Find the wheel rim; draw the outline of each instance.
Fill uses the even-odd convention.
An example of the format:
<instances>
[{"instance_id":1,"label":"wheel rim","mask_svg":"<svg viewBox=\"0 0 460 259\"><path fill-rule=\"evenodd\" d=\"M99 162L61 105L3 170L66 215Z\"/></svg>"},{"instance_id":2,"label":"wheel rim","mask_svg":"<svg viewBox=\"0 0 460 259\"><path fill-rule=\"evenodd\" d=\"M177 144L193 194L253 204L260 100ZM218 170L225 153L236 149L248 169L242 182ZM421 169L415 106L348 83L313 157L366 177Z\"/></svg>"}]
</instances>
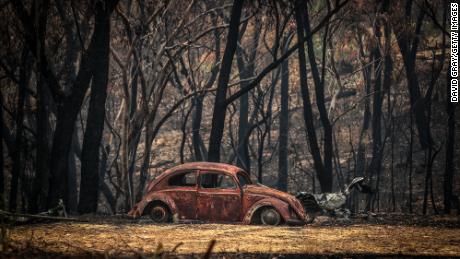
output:
<instances>
[{"instance_id":1,"label":"wheel rim","mask_svg":"<svg viewBox=\"0 0 460 259\"><path fill-rule=\"evenodd\" d=\"M261 214L261 220L262 224L267 225L277 225L279 224L281 219L279 214L276 210L269 208L270 209L265 209Z\"/></svg>"},{"instance_id":2,"label":"wheel rim","mask_svg":"<svg viewBox=\"0 0 460 259\"><path fill-rule=\"evenodd\" d=\"M152 208L150 215L151 218L154 222L161 223L166 221L168 213L164 207L160 206L155 206L157 207Z\"/></svg>"}]
</instances>

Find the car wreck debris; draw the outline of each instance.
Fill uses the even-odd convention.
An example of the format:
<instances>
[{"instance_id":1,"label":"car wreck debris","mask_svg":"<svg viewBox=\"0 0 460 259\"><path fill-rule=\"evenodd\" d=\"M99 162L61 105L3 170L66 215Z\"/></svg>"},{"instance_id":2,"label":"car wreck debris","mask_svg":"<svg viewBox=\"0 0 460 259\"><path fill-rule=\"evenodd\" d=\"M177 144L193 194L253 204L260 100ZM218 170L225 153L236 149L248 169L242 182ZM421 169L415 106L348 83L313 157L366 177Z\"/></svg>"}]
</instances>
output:
<instances>
[{"instance_id":1,"label":"car wreck debris","mask_svg":"<svg viewBox=\"0 0 460 259\"><path fill-rule=\"evenodd\" d=\"M364 177L358 177L353 179L351 183L342 191L335 193L327 193L313 194L305 192L299 192L295 197L300 200L305 210L309 216L311 222L315 217L316 215L324 212L328 214L339 215L346 217L348 217L350 213L349 210L342 208L351 192L353 188L356 188L362 192L366 192L370 187L363 185Z\"/></svg>"}]
</instances>

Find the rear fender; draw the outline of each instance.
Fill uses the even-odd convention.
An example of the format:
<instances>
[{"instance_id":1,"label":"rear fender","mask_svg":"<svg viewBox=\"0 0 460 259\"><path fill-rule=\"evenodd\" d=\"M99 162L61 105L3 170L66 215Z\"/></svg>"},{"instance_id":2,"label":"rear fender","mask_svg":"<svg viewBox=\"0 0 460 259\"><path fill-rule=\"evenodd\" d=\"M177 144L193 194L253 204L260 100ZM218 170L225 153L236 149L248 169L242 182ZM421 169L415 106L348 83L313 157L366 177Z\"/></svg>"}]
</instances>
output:
<instances>
[{"instance_id":1,"label":"rear fender","mask_svg":"<svg viewBox=\"0 0 460 259\"><path fill-rule=\"evenodd\" d=\"M145 196L140 202L136 204L133 208L128 214L130 216L136 218L142 216L144 213L144 211L148 204L155 201L159 201L167 205L172 215L176 214L177 212L177 207L175 203L170 197L165 194L161 193L152 193L152 194Z\"/></svg>"},{"instance_id":2,"label":"rear fender","mask_svg":"<svg viewBox=\"0 0 460 259\"><path fill-rule=\"evenodd\" d=\"M271 207L275 208L278 213L280 213L280 214L284 221L287 221L290 217L289 208L289 204L283 201L276 199L266 198L257 202L249 209L244 217L243 222L245 224L251 224L251 221L257 210L263 207Z\"/></svg>"}]
</instances>

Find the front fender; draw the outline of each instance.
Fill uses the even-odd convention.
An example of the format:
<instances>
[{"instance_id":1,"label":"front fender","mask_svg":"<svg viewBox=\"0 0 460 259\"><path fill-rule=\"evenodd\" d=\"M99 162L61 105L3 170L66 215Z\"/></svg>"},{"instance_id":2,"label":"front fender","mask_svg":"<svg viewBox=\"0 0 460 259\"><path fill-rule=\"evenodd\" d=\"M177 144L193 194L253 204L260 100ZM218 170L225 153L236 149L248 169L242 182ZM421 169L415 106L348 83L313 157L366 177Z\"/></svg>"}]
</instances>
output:
<instances>
[{"instance_id":1,"label":"front fender","mask_svg":"<svg viewBox=\"0 0 460 259\"><path fill-rule=\"evenodd\" d=\"M289 220L291 217L289 211L289 204L283 201L277 199L269 198L265 198L255 203L246 213L244 217L243 222L245 224L250 224L252 218L254 214L258 209L263 207L265 206L269 206L273 207L278 211L285 222Z\"/></svg>"},{"instance_id":2,"label":"front fender","mask_svg":"<svg viewBox=\"0 0 460 259\"><path fill-rule=\"evenodd\" d=\"M130 216L134 218L136 218L142 216L147 205L152 202L157 201L161 202L167 205L170 210L172 215L176 214L177 212L177 207L174 201L168 196L163 193L151 193L151 194L144 196L144 197L139 203L135 204L131 211L127 214Z\"/></svg>"}]
</instances>

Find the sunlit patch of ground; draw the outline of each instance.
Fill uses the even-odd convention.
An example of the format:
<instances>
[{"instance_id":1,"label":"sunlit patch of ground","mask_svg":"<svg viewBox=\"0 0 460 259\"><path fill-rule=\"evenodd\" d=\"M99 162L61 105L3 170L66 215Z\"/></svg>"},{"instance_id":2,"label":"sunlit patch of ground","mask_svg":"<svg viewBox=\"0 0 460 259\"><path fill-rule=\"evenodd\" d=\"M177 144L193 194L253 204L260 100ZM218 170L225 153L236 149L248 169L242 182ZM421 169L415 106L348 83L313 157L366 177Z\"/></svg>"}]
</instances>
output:
<instances>
[{"instance_id":1,"label":"sunlit patch of ground","mask_svg":"<svg viewBox=\"0 0 460 259\"><path fill-rule=\"evenodd\" d=\"M104 255L109 256L154 254L160 251L170 252L175 249L175 254L192 254L205 253L212 238L217 241L213 249L214 253L271 254L312 254L379 255L393 255L460 256L460 228L447 228L404 226L372 225L283 227L273 227L215 224L182 224L162 225L140 224L95 224L73 223L54 223L12 227L9 231L10 249L14 249L15 253L20 253L22 249L34 248L43 253L51 253L61 255Z\"/></svg>"}]
</instances>

